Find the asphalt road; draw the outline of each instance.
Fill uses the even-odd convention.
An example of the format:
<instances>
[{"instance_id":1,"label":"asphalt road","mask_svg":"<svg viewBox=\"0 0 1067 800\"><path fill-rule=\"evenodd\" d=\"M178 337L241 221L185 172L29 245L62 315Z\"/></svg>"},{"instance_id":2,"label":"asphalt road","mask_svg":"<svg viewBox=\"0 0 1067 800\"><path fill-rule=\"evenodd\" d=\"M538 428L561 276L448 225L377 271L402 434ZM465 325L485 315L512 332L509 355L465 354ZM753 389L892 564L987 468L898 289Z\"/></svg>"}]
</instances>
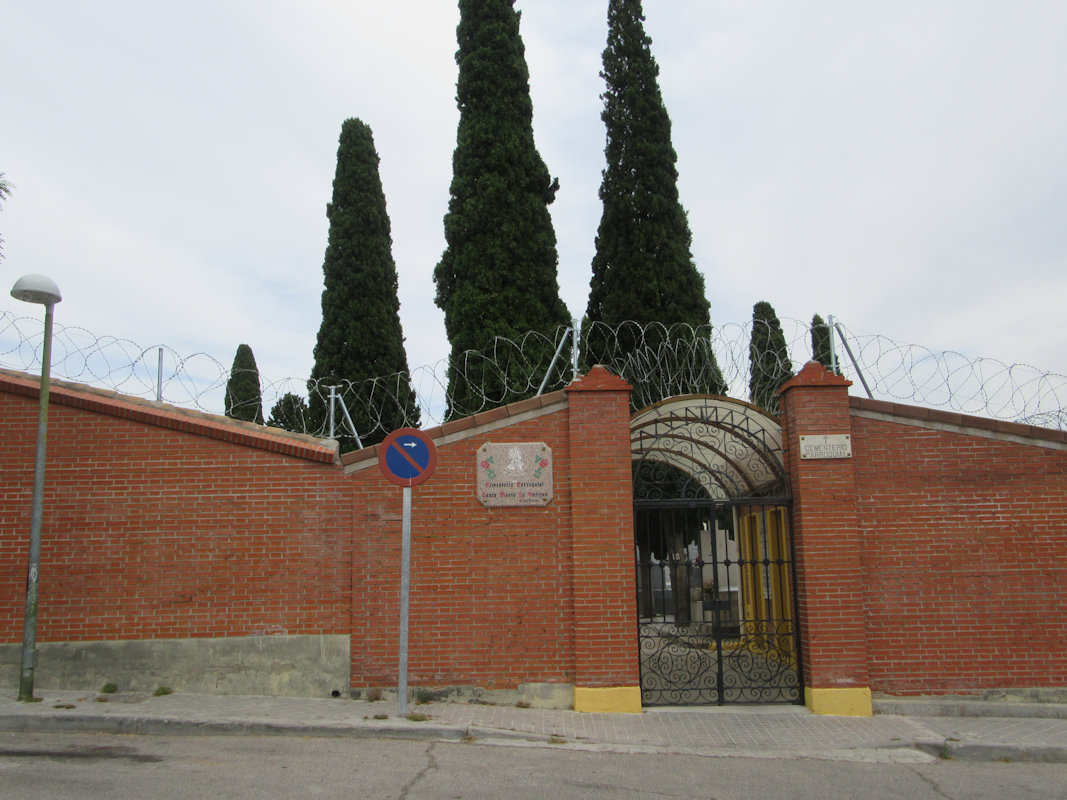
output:
<instances>
[{"instance_id":1,"label":"asphalt road","mask_svg":"<svg viewBox=\"0 0 1067 800\"><path fill-rule=\"evenodd\" d=\"M885 800L1051 800L1067 797L1067 764L976 763L934 760L911 751L889 752L879 762L737 758L587 751L568 747L333 738L230 736L125 736L94 734L33 734L4 732L0 734L0 798L24 800L77 800L268 798L463 798L467 799L554 798L701 798L705 800L782 800L798 798Z\"/></svg>"}]
</instances>

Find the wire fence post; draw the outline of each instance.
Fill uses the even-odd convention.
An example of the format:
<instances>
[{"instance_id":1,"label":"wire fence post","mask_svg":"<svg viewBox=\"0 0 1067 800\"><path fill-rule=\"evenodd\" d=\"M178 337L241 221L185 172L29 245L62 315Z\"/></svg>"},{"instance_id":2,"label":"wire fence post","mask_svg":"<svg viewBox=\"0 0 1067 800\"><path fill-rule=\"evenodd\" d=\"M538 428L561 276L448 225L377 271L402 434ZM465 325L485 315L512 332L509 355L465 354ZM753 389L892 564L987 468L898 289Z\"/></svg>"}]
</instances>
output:
<instances>
[{"instance_id":1,"label":"wire fence post","mask_svg":"<svg viewBox=\"0 0 1067 800\"><path fill-rule=\"evenodd\" d=\"M359 449L363 449L362 441L357 431L346 404L342 401L339 404L351 432L356 441L357 447ZM341 401L340 395L334 397L339 401Z\"/></svg>"},{"instance_id":2,"label":"wire fence post","mask_svg":"<svg viewBox=\"0 0 1067 800\"><path fill-rule=\"evenodd\" d=\"M835 328L841 338L842 343L846 351L869 398L873 400L873 395L866 381L862 371L859 366L858 362L849 345L839 324L835 322Z\"/></svg>"},{"instance_id":3,"label":"wire fence post","mask_svg":"<svg viewBox=\"0 0 1067 800\"><path fill-rule=\"evenodd\" d=\"M558 360L563 348L567 341L568 336L574 328L564 329L564 332L554 354L551 362L537 391L536 396L540 396L543 392L547 383Z\"/></svg>"},{"instance_id":4,"label":"wire fence post","mask_svg":"<svg viewBox=\"0 0 1067 800\"><path fill-rule=\"evenodd\" d=\"M362 442L348 409L341 396L336 392L342 386L329 386L324 388L329 389L328 400L329 408L328 421L329 439L334 439L336 432L336 419L335 410L337 405L340 406L343 416L348 425L348 429L354 438L358 449L363 449Z\"/></svg>"},{"instance_id":5,"label":"wire fence post","mask_svg":"<svg viewBox=\"0 0 1067 800\"><path fill-rule=\"evenodd\" d=\"M833 331L835 326L835 319L833 315L829 315L828 321L829 329L829 343L830 351L831 371L836 374L840 374L838 366L836 350L834 343Z\"/></svg>"},{"instance_id":6,"label":"wire fence post","mask_svg":"<svg viewBox=\"0 0 1067 800\"><path fill-rule=\"evenodd\" d=\"M334 403L336 395L336 386L325 387L329 390L328 401L329 406L328 417L328 439L334 439L335 433L335 407Z\"/></svg>"},{"instance_id":7,"label":"wire fence post","mask_svg":"<svg viewBox=\"0 0 1067 800\"><path fill-rule=\"evenodd\" d=\"M572 379L577 380L579 373L579 352L580 334L578 324L578 320L572 317Z\"/></svg>"}]
</instances>

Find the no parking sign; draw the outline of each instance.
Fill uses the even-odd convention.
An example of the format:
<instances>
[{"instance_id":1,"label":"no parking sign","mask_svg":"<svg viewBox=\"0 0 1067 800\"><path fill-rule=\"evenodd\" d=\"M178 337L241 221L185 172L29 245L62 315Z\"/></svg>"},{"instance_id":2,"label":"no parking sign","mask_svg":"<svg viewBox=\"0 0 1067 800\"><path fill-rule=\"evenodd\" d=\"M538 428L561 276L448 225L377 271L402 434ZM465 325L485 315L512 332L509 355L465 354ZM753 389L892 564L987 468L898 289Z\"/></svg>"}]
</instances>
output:
<instances>
[{"instance_id":1,"label":"no parking sign","mask_svg":"<svg viewBox=\"0 0 1067 800\"><path fill-rule=\"evenodd\" d=\"M408 645L410 576L412 487L421 484L430 477L436 466L436 447L431 439L420 430L412 428L401 428L389 434L379 447L378 456L379 469L388 481L403 488L402 509L402 544L400 602L398 689L398 714L402 716L406 715L408 674Z\"/></svg>"},{"instance_id":2,"label":"no parking sign","mask_svg":"<svg viewBox=\"0 0 1067 800\"><path fill-rule=\"evenodd\" d=\"M401 428L389 434L379 448L379 467L386 479L395 484L404 487L409 487L421 484L430 477L436 465L436 448L432 440L422 431L412 428Z\"/></svg>"}]
</instances>

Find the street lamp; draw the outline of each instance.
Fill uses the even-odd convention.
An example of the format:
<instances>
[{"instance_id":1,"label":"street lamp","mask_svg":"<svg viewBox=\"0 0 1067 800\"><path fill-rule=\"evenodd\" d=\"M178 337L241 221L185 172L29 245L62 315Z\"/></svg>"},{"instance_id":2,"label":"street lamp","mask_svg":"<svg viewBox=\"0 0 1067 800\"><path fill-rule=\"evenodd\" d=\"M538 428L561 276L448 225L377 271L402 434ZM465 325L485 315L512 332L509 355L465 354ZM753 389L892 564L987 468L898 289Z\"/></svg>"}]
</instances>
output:
<instances>
[{"instance_id":1,"label":"street lamp","mask_svg":"<svg viewBox=\"0 0 1067 800\"><path fill-rule=\"evenodd\" d=\"M11 295L16 299L45 306L44 338L41 373L40 398L36 444L34 482L32 504L30 546L21 665L18 700L23 701L33 700L34 674L37 660L36 639L39 571L40 565L44 475L53 316L54 305L62 299L58 286L48 276L29 274L20 278L12 288Z\"/></svg>"}]
</instances>

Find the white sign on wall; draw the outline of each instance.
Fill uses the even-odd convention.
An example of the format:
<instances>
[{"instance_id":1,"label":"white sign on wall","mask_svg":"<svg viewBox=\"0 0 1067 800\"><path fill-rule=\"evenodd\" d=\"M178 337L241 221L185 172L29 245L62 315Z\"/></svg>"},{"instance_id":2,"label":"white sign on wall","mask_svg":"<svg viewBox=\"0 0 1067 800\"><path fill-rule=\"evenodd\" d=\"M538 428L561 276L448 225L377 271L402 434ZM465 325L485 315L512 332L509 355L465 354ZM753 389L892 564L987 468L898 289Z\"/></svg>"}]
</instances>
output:
<instances>
[{"instance_id":1,"label":"white sign on wall","mask_svg":"<svg viewBox=\"0 0 1067 800\"><path fill-rule=\"evenodd\" d=\"M523 443L485 444L477 451L476 460L478 500L487 507L516 506L545 506L553 499L552 450L542 442Z\"/></svg>"},{"instance_id":2,"label":"white sign on wall","mask_svg":"<svg viewBox=\"0 0 1067 800\"><path fill-rule=\"evenodd\" d=\"M800 444L800 459L825 459L852 458L851 439L850 434L829 434L827 435L803 435L799 436Z\"/></svg>"}]
</instances>

